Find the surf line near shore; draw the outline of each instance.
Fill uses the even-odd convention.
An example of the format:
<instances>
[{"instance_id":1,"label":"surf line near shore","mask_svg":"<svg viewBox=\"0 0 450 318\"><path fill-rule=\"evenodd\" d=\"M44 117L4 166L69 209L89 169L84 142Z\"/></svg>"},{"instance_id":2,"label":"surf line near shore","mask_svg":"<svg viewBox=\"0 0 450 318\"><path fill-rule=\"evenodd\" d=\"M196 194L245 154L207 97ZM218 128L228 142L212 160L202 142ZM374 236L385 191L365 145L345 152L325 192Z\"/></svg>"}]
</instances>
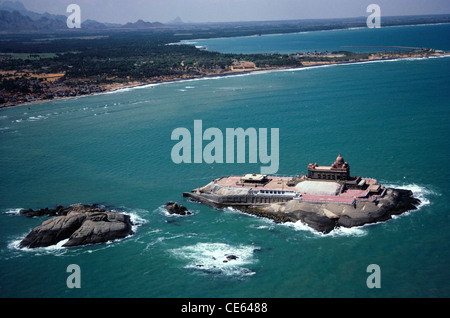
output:
<instances>
[{"instance_id":1,"label":"surf line near shore","mask_svg":"<svg viewBox=\"0 0 450 318\"><path fill-rule=\"evenodd\" d=\"M201 75L190 78L174 78L160 81L136 84L126 85L119 87L112 88L111 90L99 93L93 93L92 95L110 94L137 89L159 86L159 85L183 82L187 82L204 80L219 79L226 77L237 77L276 72L300 71L344 65L349 65L388 62L404 61L405 60L412 61L437 58L446 58L450 57L450 52L445 52L441 54L430 56L408 57L378 58L350 61L328 62L330 61L319 62L314 65L305 65L297 67L277 67L257 68L253 70L237 71L218 74Z\"/></svg>"},{"instance_id":2,"label":"surf line near shore","mask_svg":"<svg viewBox=\"0 0 450 318\"><path fill-rule=\"evenodd\" d=\"M234 77L247 76L255 74L260 74L276 72L289 72L307 70L330 67L334 66L351 65L388 62L406 61L416 61L425 59L444 58L450 57L450 52L444 52L429 56L407 56L387 58L381 58L363 59L352 61L333 61L311 62L316 64L305 65L297 67L278 67L256 68L251 70L235 71L216 74L204 74L192 77L193 78L175 77L164 80L151 81L127 84L123 85L118 83L110 84L105 86L105 91L92 93L79 96L56 97L50 100L35 100L15 105L0 105L0 109L34 104L45 103L57 100L74 99L105 94L119 93L137 89L147 88L167 84L204 80L219 79L226 77Z\"/></svg>"},{"instance_id":3,"label":"surf line near shore","mask_svg":"<svg viewBox=\"0 0 450 318\"><path fill-rule=\"evenodd\" d=\"M318 63L314 65L307 65L296 67L280 67L260 68L252 70L225 73L219 74L203 75L191 78L176 78L162 81L138 84L134 84L127 86L117 87L105 92L91 94L96 95L118 93L132 90L159 86L160 85L184 82L188 82L206 80L212 80L231 77L237 77L276 72L288 72L308 70L337 66L350 65L356 65L374 63L405 61L415 61L427 59L442 58L450 58L450 52L446 52L441 54L432 56L410 57L401 57L378 59L361 60L353 61L329 62ZM72 98L71 96L66 98Z\"/></svg>"},{"instance_id":4,"label":"surf line near shore","mask_svg":"<svg viewBox=\"0 0 450 318\"><path fill-rule=\"evenodd\" d=\"M450 57L450 52L446 52L441 54L432 56L412 57L401 57L378 59L361 60L353 61L329 62L324 62L313 65L305 65L297 67L280 67L258 68L253 70L249 70L216 74L202 75L191 78L176 78L154 82L126 85L118 87L116 86L107 91L99 93L94 93L90 95L84 95L87 96L116 93L138 89L153 87L166 84L206 80L213 80L222 78L247 76L255 74L262 74L276 72L287 72L307 70L330 67L335 66L364 64L373 63L392 62L408 60L409 61L438 58L446 58ZM74 97L66 97L69 98L76 98Z\"/></svg>"}]
</instances>

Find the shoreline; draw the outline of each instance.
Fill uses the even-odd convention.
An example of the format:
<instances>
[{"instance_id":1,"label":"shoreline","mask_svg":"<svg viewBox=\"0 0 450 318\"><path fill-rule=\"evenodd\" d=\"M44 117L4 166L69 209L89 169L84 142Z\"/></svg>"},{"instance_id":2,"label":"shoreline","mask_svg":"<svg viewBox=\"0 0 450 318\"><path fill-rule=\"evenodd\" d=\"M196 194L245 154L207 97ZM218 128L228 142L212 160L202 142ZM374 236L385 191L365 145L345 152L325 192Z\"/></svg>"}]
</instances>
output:
<instances>
[{"instance_id":1,"label":"shoreline","mask_svg":"<svg viewBox=\"0 0 450 318\"><path fill-rule=\"evenodd\" d=\"M340 28L324 29L304 31L291 32L269 33L265 33L260 35L258 34L245 35L237 36L231 36L237 38L252 37L267 36L289 34L304 34L314 32L340 31L347 30L354 30L367 29L367 26L359 26L355 27L348 27ZM440 22L436 23L430 23L408 24L382 25L383 28L399 27L426 26L441 25L450 24L450 22ZM178 42L173 42L166 45L178 45L183 44L194 45L196 44L189 44L185 42L193 42L201 40L216 39L226 39L231 37L225 36L220 37L210 38L198 38L185 40L181 40Z\"/></svg>"},{"instance_id":2,"label":"shoreline","mask_svg":"<svg viewBox=\"0 0 450 318\"><path fill-rule=\"evenodd\" d=\"M14 105L0 105L0 111L4 109L29 105L40 103L46 103L58 100L74 99L79 98L98 95L115 93L126 89L143 88L147 86L173 83L187 81L206 79L223 77L244 75L282 70L286 69L291 69L291 67L273 67L269 68L262 68L246 71L237 71L215 74L211 74L188 77L176 77L168 79L144 82L137 83L135 82L124 84L115 83L99 85L106 90L101 92L97 92L75 96L56 97L51 99L38 99ZM304 68L303 66L298 68Z\"/></svg>"},{"instance_id":3,"label":"shoreline","mask_svg":"<svg viewBox=\"0 0 450 318\"><path fill-rule=\"evenodd\" d=\"M70 99L114 93L127 89L143 88L147 86L166 84L187 81L235 76L274 72L279 71L296 71L306 69L331 66L336 65L344 65L361 63L368 63L388 61L407 60L418 60L432 58L441 58L450 57L450 52L443 52L441 53L434 53L431 55L425 55L421 54L405 56L405 55L389 58L378 57L351 61L302 61L303 66L295 67L291 67L287 66L283 67L272 67L248 69L240 71L228 71L220 73L203 74L201 75L189 77L176 77L159 80L144 82L133 82L125 84L116 83L99 85L105 91L73 96L56 97L52 99L40 99L14 105L0 105L0 111L7 108L17 107L31 105L39 103L45 103L53 101Z\"/></svg>"}]
</instances>

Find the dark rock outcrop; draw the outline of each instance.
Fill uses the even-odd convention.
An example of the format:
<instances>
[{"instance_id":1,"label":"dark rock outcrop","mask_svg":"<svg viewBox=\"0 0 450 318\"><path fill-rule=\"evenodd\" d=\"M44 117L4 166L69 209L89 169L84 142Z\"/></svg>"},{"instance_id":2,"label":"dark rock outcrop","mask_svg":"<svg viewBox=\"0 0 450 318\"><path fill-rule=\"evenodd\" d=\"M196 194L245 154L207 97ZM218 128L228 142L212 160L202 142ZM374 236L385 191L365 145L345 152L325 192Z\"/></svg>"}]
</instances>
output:
<instances>
[{"instance_id":1,"label":"dark rock outcrop","mask_svg":"<svg viewBox=\"0 0 450 318\"><path fill-rule=\"evenodd\" d=\"M314 229L323 233L327 233L340 226L348 228L368 224L385 221L391 219L393 215L401 214L407 211L415 210L420 203L419 199L415 198L410 190L388 188L385 196L376 202L357 202L354 207L348 205L334 204L316 204L315 208L311 208L311 211L293 209L290 212L288 208L286 213L300 220ZM328 210L333 209L335 214Z\"/></svg>"},{"instance_id":2,"label":"dark rock outcrop","mask_svg":"<svg viewBox=\"0 0 450 318\"><path fill-rule=\"evenodd\" d=\"M239 257L235 255L231 254L227 254L229 255L226 255L226 258L228 261L233 260L237 260Z\"/></svg>"},{"instance_id":3,"label":"dark rock outcrop","mask_svg":"<svg viewBox=\"0 0 450 318\"><path fill-rule=\"evenodd\" d=\"M65 208L60 206L55 209L41 209L36 215L46 214L51 215L58 215L45 221L39 226L33 229L20 243L20 247L26 247L30 248L43 247L54 245L63 240L68 239L68 241L62 246L67 247L108 242L112 240L123 238L133 233L132 230L132 223L129 215L107 211L95 205L89 205L75 204ZM33 216L35 211L31 211ZM43 213L49 211L49 213Z\"/></svg>"},{"instance_id":4,"label":"dark rock outcrop","mask_svg":"<svg viewBox=\"0 0 450 318\"><path fill-rule=\"evenodd\" d=\"M46 215L49 216L63 216L72 211L76 210L85 209L89 209L90 212L105 212L105 210L101 208L96 204L89 205L85 205L75 204L77 205L72 205L65 207L58 205L53 209L48 207L36 210L31 209L22 209L19 213L25 215L28 217L38 217Z\"/></svg>"},{"instance_id":5,"label":"dark rock outcrop","mask_svg":"<svg viewBox=\"0 0 450 318\"><path fill-rule=\"evenodd\" d=\"M314 212L299 210L296 211L289 214L291 215L295 215L297 219L301 221L317 231L324 233L327 233L331 231L335 228L337 223L336 219L332 219L320 214Z\"/></svg>"},{"instance_id":6,"label":"dark rock outcrop","mask_svg":"<svg viewBox=\"0 0 450 318\"><path fill-rule=\"evenodd\" d=\"M185 215L189 215L192 214L187 208L175 202L167 202L165 206L166 206L166 210L171 214Z\"/></svg>"}]
</instances>

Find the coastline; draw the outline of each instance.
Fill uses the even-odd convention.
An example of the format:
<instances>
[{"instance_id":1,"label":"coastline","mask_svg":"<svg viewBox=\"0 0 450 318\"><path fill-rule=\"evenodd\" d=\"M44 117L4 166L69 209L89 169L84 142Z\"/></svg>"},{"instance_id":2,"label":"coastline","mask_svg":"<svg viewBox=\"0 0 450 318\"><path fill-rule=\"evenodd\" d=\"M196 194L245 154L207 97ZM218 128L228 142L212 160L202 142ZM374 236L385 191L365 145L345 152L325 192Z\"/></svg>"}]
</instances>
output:
<instances>
[{"instance_id":1,"label":"coastline","mask_svg":"<svg viewBox=\"0 0 450 318\"><path fill-rule=\"evenodd\" d=\"M0 105L0 111L7 108L23 106L49 102L57 100L61 100L114 93L122 90L164 84L187 81L205 79L245 75L263 73L282 71L296 71L306 69L338 65L357 64L390 61L411 60L418 60L430 58L439 58L450 57L450 52L436 52L428 55L419 53L417 54L398 54L398 56L388 58L381 56L371 56L366 59L359 59L347 61L302 61L303 66L295 67L291 67L287 66L279 67L274 66L257 68L246 69L238 71L226 71L218 73L212 73L190 76L167 76L159 79L142 82L135 81L124 84L119 83L105 84L99 84L103 91L74 96L69 96L57 97L50 99L38 99L12 105Z\"/></svg>"},{"instance_id":2,"label":"coastline","mask_svg":"<svg viewBox=\"0 0 450 318\"><path fill-rule=\"evenodd\" d=\"M254 37L265 36L274 36L286 34L304 34L314 32L340 31L345 30L353 30L366 29L368 26L359 26L355 27L346 27L342 28L311 30L307 31L289 32L270 33L260 34L262 35L256 34L236 36L238 38ZM450 24L449 22L441 22L437 23L427 23L411 24L407 24L383 25L382 28L408 27L419 26L417 27L424 26L428 26L439 25ZM194 39L182 40L178 42L169 43L168 45L172 45L187 44L194 45L188 42L193 42L201 40L205 40L205 38L196 38ZM225 36L220 37L216 37L213 39L226 39L230 37Z\"/></svg>"}]
</instances>

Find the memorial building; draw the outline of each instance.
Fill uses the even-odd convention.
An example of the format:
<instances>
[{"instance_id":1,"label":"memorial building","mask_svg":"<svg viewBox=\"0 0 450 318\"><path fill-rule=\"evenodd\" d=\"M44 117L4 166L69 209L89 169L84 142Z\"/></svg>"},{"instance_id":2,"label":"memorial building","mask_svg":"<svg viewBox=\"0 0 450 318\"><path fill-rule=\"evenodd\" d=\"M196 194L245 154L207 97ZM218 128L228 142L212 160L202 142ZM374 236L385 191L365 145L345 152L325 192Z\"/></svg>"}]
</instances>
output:
<instances>
[{"instance_id":1,"label":"memorial building","mask_svg":"<svg viewBox=\"0 0 450 318\"><path fill-rule=\"evenodd\" d=\"M339 154L334 163L330 166L320 166L315 163L310 163L308 166L308 176L307 174L308 179L333 180L350 180L350 167L348 163L344 161L343 157Z\"/></svg>"}]
</instances>

